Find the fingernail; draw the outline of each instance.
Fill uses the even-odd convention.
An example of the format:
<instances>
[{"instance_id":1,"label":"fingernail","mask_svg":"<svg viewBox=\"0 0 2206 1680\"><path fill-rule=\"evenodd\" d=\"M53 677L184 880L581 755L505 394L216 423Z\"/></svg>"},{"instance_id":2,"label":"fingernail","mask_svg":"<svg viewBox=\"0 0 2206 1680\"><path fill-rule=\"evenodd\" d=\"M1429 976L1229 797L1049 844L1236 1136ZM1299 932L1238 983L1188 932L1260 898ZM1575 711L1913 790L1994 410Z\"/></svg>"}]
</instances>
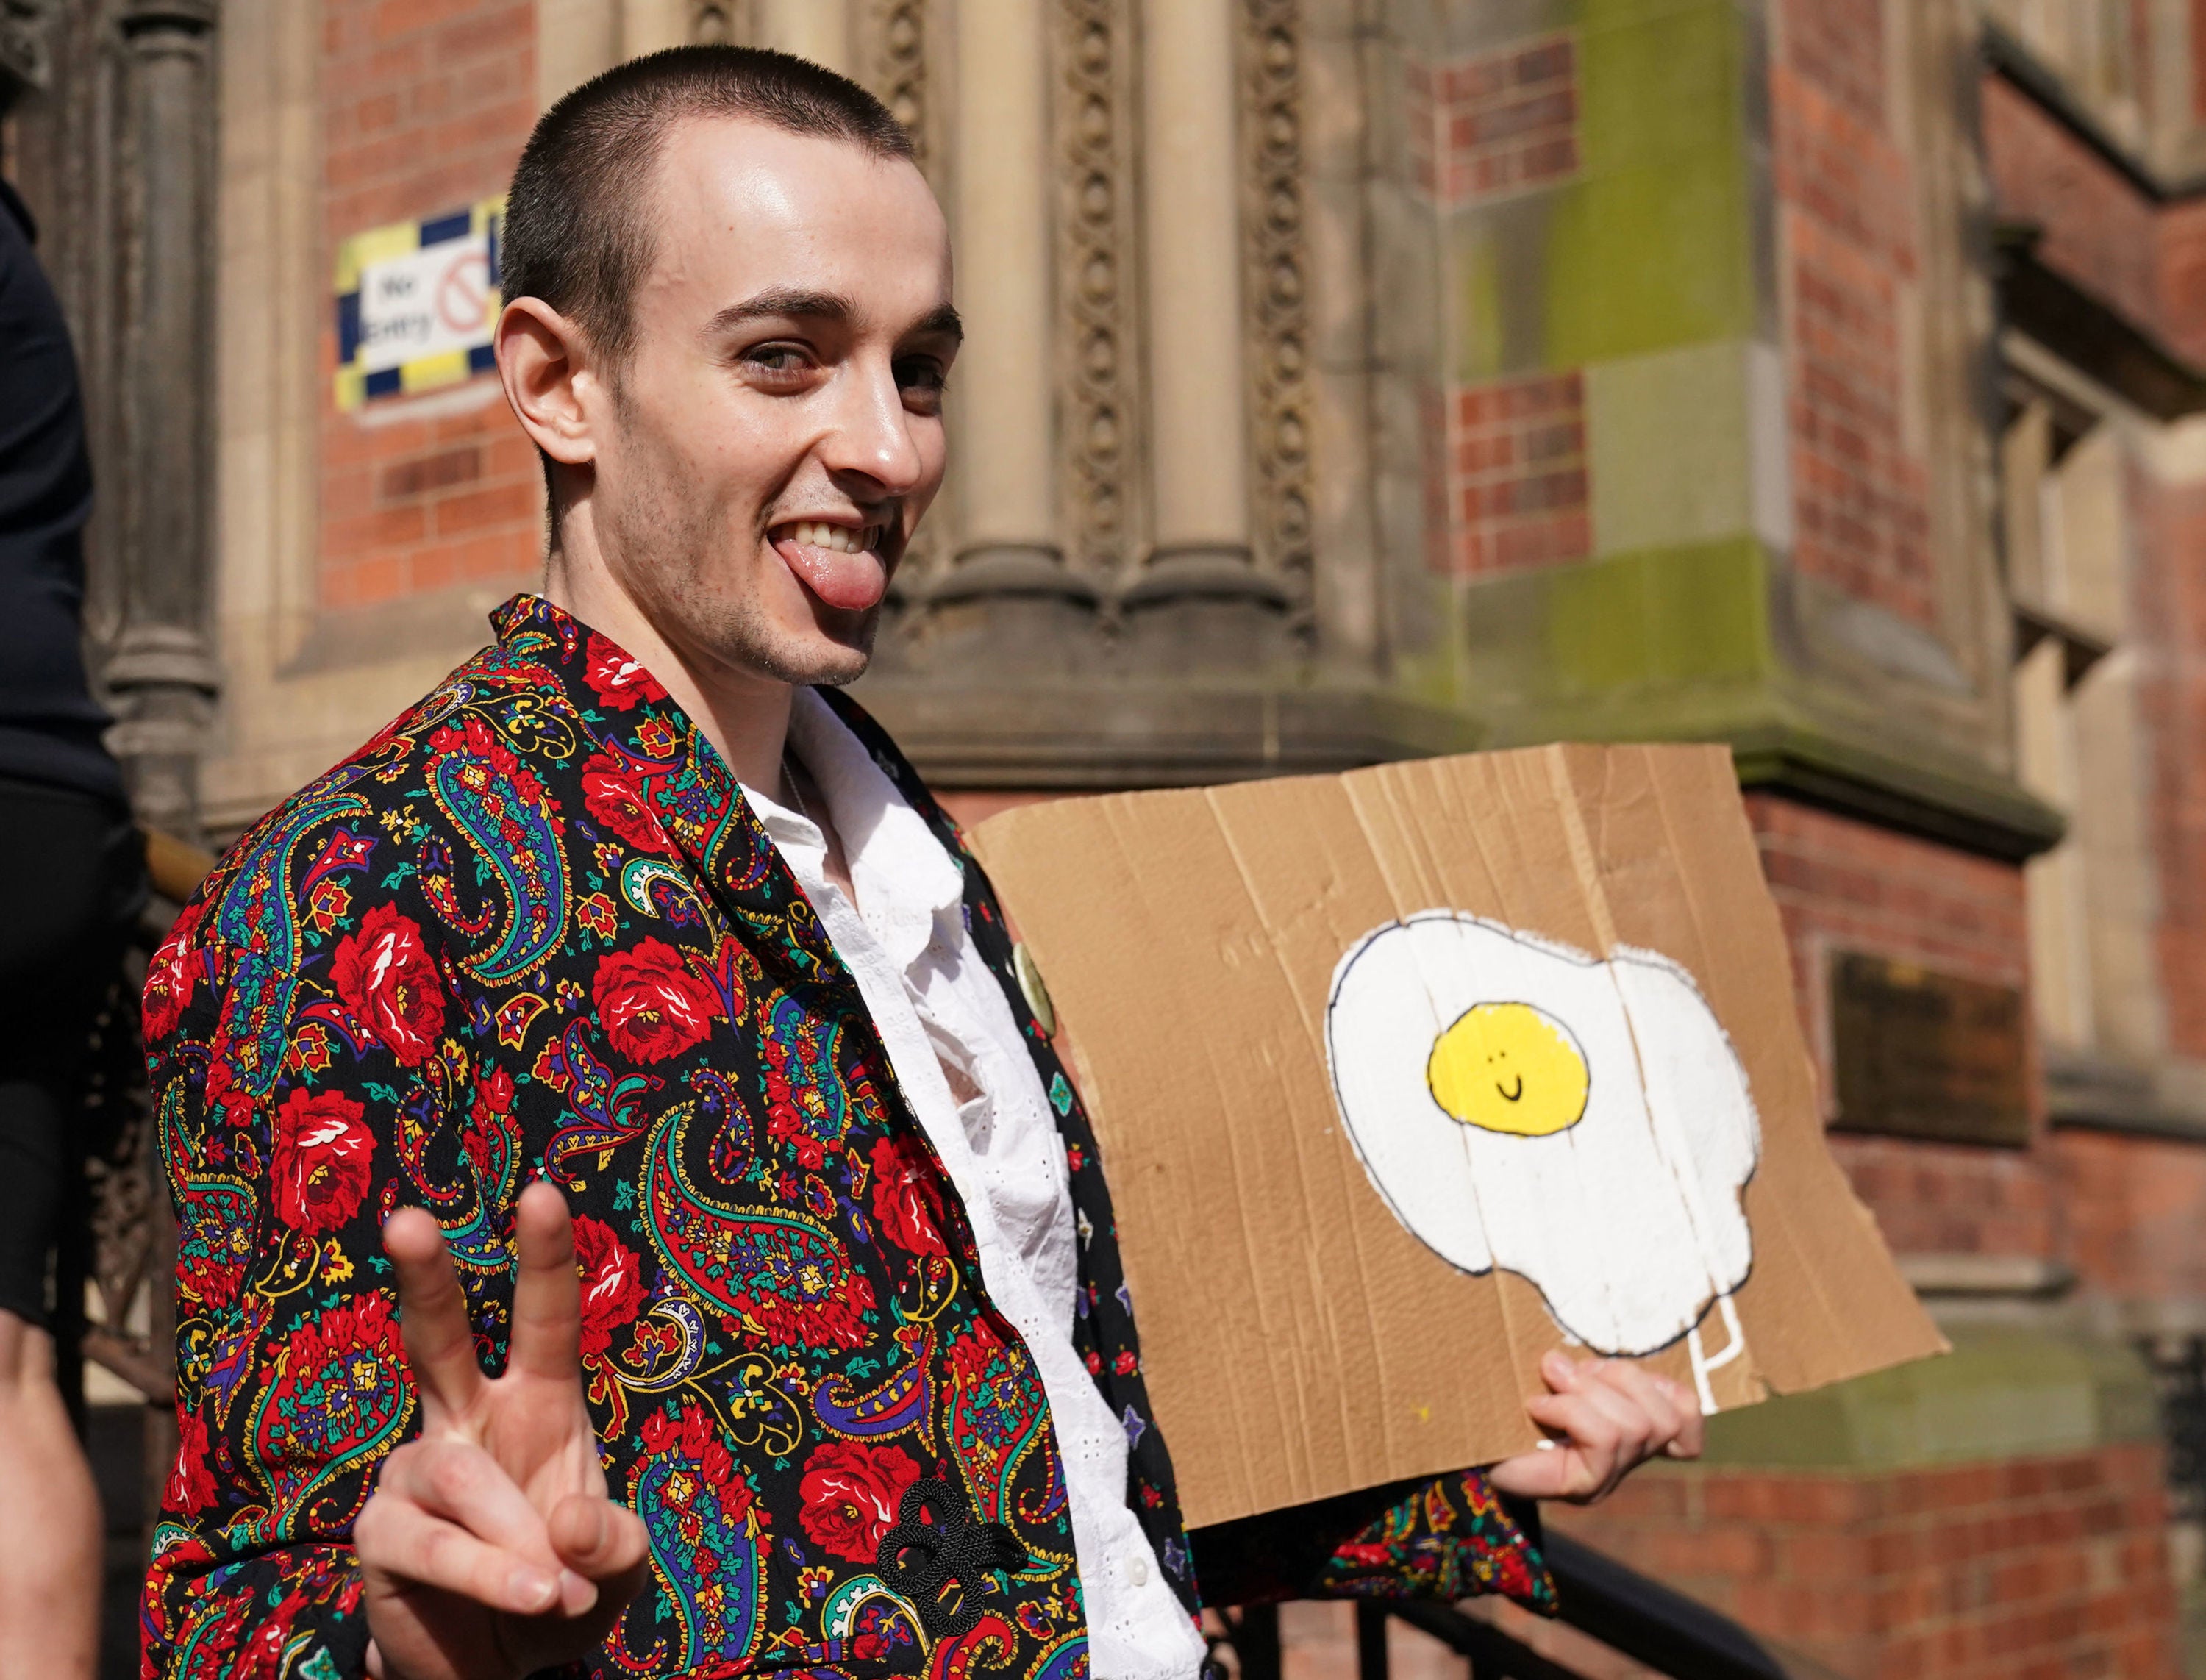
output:
<instances>
[{"instance_id":1,"label":"fingernail","mask_svg":"<svg viewBox=\"0 0 2206 1680\"><path fill-rule=\"evenodd\" d=\"M521 1565L512 1571L509 1579L510 1595L518 1608L528 1611L537 1611L547 1608L558 1593L558 1582L538 1570Z\"/></svg>"},{"instance_id":2,"label":"fingernail","mask_svg":"<svg viewBox=\"0 0 2206 1680\"><path fill-rule=\"evenodd\" d=\"M596 1584L573 1571L563 1570L559 1579L558 1592L563 1613L570 1617L584 1614L596 1604L599 1596Z\"/></svg>"}]
</instances>

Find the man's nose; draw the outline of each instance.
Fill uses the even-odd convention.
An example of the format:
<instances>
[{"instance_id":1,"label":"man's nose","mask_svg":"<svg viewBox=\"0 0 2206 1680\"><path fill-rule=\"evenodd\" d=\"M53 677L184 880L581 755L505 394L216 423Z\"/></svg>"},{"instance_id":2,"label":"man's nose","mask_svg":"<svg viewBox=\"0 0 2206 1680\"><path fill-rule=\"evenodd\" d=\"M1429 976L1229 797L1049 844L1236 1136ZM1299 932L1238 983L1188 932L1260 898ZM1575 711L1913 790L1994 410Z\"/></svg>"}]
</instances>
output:
<instances>
[{"instance_id":1,"label":"man's nose","mask_svg":"<svg viewBox=\"0 0 2206 1680\"><path fill-rule=\"evenodd\" d=\"M823 462L832 473L862 475L891 496L907 493L916 486L926 468L891 364L867 362L850 365L844 379L833 427L824 443Z\"/></svg>"}]
</instances>

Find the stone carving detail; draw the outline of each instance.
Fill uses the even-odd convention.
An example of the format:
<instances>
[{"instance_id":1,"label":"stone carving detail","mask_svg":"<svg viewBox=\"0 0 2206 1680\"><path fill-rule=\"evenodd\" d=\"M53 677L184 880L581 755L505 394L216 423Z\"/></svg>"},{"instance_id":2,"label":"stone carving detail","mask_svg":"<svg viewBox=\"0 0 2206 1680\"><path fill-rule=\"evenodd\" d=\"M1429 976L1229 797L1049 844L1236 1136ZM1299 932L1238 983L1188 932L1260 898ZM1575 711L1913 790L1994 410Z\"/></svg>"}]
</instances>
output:
<instances>
[{"instance_id":1,"label":"stone carving detail","mask_svg":"<svg viewBox=\"0 0 2206 1680\"><path fill-rule=\"evenodd\" d=\"M1305 574L1311 567L1311 466L1309 451L1308 323L1298 0L1246 0L1240 9L1243 174L1243 289L1252 432L1252 524L1260 568L1281 575Z\"/></svg>"},{"instance_id":2,"label":"stone carving detail","mask_svg":"<svg viewBox=\"0 0 2206 1680\"><path fill-rule=\"evenodd\" d=\"M854 77L884 103L912 136L919 165L939 196L947 197L941 171L942 148L934 143L928 83L928 0L866 0L856 15ZM907 634L923 614L927 586L943 563L954 497L944 497L921 527L891 583L891 625L908 620ZM891 664L897 658L894 631L885 636Z\"/></svg>"},{"instance_id":3,"label":"stone carving detail","mask_svg":"<svg viewBox=\"0 0 2206 1680\"><path fill-rule=\"evenodd\" d=\"M927 7L925 0L868 0L861 55L862 81L883 101L911 134L922 170L933 180L936 175L934 148L930 143L927 76Z\"/></svg>"},{"instance_id":4,"label":"stone carving detail","mask_svg":"<svg viewBox=\"0 0 2206 1680\"><path fill-rule=\"evenodd\" d=\"M51 80L52 50L50 36L59 7L59 0L0 0L0 111L3 111L21 88L45 88Z\"/></svg>"},{"instance_id":5,"label":"stone carving detail","mask_svg":"<svg viewBox=\"0 0 2206 1680\"><path fill-rule=\"evenodd\" d=\"M752 33L748 18L748 9L738 0L695 0L692 6L687 39L691 44L721 45L751 39Z\"/></svg>"},{"instance_id":6,"label":"stone carving detail","mask_svg":"<svg viewBox=\"0 0 2206 1680\"><path fill-rule=\"evenodd\" d=\"M80 1196L86 1227L73 1232L62 1271L69 1284L88 1276L98 1314L86 1314L81 1329L83 1354L160 1404L173 1398L173 1349L145 1329L156 1320L153 1296L168 1298L167 1213L164 1170L156 1156L138 1020L138 994L143 981L143 953L131 954L95 1020L80 1096L86 1180ZM81 1311L82 1290L72 1290L63 1312Z\"/></svg>"},{"instance_id":7,"label":"stone carving detail","mask_svg":"<svg viewBox=\"0 0 2206 1680\"><path fill-rule=\"evenodd\" d=\"M1140 394L1134 380L1138 361L1133 273L1135 240L1130 86L1134 59L1130 0L1058 0L1052 47L1058 202L1059 385L1064 404L1062 437L1067 563L1100 582L1124 569L1138 549L1139 495L1136 491Z\"/></svg>"}]
</instances>

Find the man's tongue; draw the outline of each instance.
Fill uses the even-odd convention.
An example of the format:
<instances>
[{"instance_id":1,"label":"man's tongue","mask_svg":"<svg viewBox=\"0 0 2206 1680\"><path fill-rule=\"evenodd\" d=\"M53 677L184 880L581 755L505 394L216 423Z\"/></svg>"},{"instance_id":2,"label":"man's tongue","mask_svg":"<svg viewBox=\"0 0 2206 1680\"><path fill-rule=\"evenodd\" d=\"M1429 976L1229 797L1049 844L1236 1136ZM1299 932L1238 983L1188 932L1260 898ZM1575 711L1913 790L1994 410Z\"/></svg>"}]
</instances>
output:
<instances>
[{"instance_id":1,"label":"man's tongue","mask_svg":"<svg viewBox=\"0 0 2206 1680\"><path fill-rule=\"evenodd\" d=\"M826 606L848 611L866 611L878 605L886 593L887 575L879 557L872 551L848 553L808 543L801 545L790 533L778 534L772 545L795 574Z\"/></svg>"}]
</instances>

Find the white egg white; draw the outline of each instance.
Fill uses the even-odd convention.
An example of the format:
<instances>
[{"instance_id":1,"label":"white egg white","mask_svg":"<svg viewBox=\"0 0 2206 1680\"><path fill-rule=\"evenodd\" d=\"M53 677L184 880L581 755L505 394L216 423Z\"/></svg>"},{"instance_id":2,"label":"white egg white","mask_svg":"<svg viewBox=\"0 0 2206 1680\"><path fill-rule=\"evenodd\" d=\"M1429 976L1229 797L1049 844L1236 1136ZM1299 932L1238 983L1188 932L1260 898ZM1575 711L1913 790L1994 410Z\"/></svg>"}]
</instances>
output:
<instances>
[{"instance_id":1,"label":"white egg white","mask_svg":"<svg viewBox=\"0 0 2206 1680\"><path fill-rule=\"evenodd\" d=\"M1695 1326L1712 1302L1745 1281L1752 1243L1740 1194L1758 1159L1759 1127L1744 1069L1709 1006L1684 968L1657 953L1622 948L1607 960L1487 920L1445 909L1423 912L1375 929L1350 948L1335 971L1327 1018L1327 1046L1340 1116L1375 1190L1410 1232L1454 1266L1476 1274L1499 1265L1532 1281L1565 1331L1603 1354L1640 1355L1663 1348ZM1441 1109L1427 1082L1428 1061L1438 1036L1475 1005L1526 1003L1566 1026L1583 1053L1589 1075L1583 1117L1567 1129L1541 1136L1515 1135L1461 1123Z\"/></svg>"}]
</instances>

